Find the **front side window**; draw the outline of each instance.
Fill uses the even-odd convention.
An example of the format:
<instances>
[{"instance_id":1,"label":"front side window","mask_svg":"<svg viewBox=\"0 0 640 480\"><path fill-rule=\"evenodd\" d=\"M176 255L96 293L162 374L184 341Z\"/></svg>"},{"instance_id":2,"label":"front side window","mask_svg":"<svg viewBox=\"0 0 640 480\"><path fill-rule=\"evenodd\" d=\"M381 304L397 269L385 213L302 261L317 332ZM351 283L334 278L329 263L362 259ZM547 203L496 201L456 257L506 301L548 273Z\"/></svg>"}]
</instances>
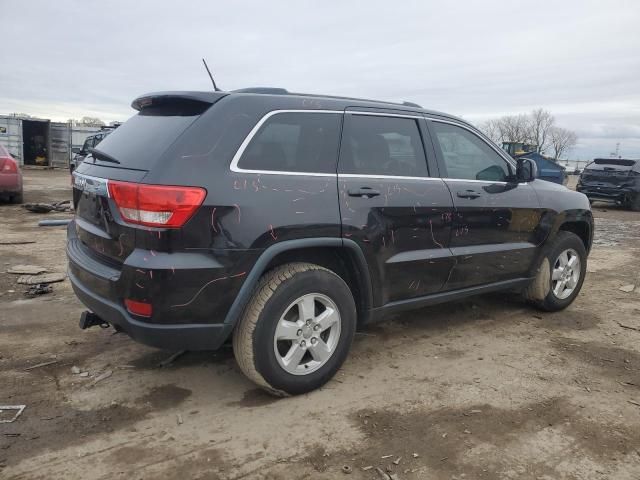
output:
<instances>
[{"instance_id":1,"label":"front side window","mask_svg":"<svg viewBox=\"0 0 640 480\"><path fill-rule=\"evenodd\" d=\"M307 112L293 113L289 112L276 114L267 119L252 139L238 162L238 167L249 170L257 170L314 173L336 173L336 168L341 119L341 113L317 113Z\"/></svg>"},{"instance_id":2,"label":"front side window","mask_svg":"<svg viewBox=\"0 0 640 480\"><path fill-rule=\"evenodd\" d=\"M485 142L477 136L465 129L454 125L437 122L432 122L432 126L435 133L436 148L439 148L446 168L446 173L442 176L447 178L492 181L507 181L511 176L511 170L507 162Z\"/></svg>"},{"instance_id":3,"label":"front side window","mask_svg":"<svg viewBox=\"0 0 640 480\"><path fill-rule=\"evenodd\" d=\"M416 119L397 117L353 114L348 116L343 135L340 164L340 173L367 175L403 176L428 177L426 159L418 125Z\"/></svg>"}]
</instances>

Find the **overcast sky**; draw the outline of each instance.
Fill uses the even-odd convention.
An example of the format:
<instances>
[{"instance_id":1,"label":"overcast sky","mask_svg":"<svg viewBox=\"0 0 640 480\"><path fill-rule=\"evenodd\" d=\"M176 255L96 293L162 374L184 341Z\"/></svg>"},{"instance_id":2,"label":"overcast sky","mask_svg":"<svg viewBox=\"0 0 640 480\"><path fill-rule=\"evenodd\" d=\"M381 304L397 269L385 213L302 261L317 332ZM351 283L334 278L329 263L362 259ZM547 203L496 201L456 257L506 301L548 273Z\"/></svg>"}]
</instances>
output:
<instances>
[{"instance_id":1,"label":"overcast sky","mask_svg":"<svg viewBox=\"0 0 640 480\"><path fill-rule=\"evenodd\" d=\"M640 157L640 1L618 1L442 1L190 1L111 1L105 2L0 0L1 35L0 46L0 114L21 112L58 121L95 115L106 121L124 120L134 113L129 102L142 93L161 90L207 90L211 86L199 58L206 57L222 90L254 86L278 86L294 91L364 97L387 100L411 100L428 108L456 114L476 123L501 115L527 112L541 106L553 112L559 125L576 131L580 141L569 156L584 159L611 153L619 141L621 155Z\"/></svg>"}]
</instances>

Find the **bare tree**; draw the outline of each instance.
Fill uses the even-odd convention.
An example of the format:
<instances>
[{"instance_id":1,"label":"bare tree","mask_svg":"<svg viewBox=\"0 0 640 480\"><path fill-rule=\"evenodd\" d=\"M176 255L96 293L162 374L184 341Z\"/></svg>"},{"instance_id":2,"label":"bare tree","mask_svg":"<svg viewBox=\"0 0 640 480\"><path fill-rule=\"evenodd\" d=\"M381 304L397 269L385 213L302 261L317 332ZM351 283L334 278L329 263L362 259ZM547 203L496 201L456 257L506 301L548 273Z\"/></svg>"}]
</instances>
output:
<instances>
[{"instance_id":1,"label":"bare tree","mask_svg":"<svg viewBox=\"0 0 640 480\"><path fill-rule=\"evenodd\" d=\"M494 142L499 145L504 141L502 132L502 128L500 119L491 119L486 121L479 126L480 130L489 138Z\"/></svg>"},{"instance_id":2,"label":"bare tree","mask_svg":"<svg viewBox=\"0 0 640 480\"><path fill-rule=\"evenodd\" d=\"M570 149L576 145L577 141L577 135L572 131L559 127L554 127L549 131L550 145L553 152L553 156L556 161L560 159L563 154L567 153Z\"/></svg>"},{"instance_id":3,"label":"bare tree","mask_svg":"<svg viewBox=\"0 0 640 480\"><path fill-rule=\"evenodd\" d=\"M537 145L537 151L540 153L544 153L549 146L549 139L551 130L554 128L555 123L555 119L551 113L541 108L539 108L532 111L528 118L527 133L528 144Z\"/></svg>"}]
</instances>

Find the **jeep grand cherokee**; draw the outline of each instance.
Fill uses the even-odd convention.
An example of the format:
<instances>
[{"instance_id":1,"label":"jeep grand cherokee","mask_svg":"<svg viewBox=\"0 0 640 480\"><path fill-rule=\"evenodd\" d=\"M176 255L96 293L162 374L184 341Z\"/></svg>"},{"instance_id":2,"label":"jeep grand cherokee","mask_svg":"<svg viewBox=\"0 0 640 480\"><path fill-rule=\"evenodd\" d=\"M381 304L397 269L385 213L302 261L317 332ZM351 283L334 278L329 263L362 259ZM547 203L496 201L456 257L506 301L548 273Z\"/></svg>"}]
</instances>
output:
<instances>
[{"instance_id":1,"label":"jeep grand cherokee","mask_svg":"<svg viewBox=\"0 0 640 480\"><path fill-rule=\"evenodd\" d=\"M69 276L78 297L90 309L81 316L81 328L107 323L138 341L166 349L215 350L231 338L239 367L257 384L277 395L297 394L317 388L330 379L345 360L357 327L397 312L492 291L518 291L541 309L551 311L566 308L580 292L593 235L593 221L587 197L559 185L535 179L535 163L526 159L515 162L474 127L459 118L406 104L289 93L281 89L247 89L234 92L166 92L144 95L131 104L139 112L105 139L74 172L75 220L68 227Z\"/></svg>"}]
</instances>

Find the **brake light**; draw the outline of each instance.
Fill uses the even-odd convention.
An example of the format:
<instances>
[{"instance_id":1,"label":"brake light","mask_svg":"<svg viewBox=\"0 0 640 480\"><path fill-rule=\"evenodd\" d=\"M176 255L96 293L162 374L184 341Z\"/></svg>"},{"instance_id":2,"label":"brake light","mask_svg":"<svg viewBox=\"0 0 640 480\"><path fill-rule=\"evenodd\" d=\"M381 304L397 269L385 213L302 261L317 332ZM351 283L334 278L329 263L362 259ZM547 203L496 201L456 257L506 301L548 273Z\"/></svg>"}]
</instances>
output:
<instances>
[{"instance_id":1,"label":"brake light","mask_svg":"<svg viewBox=\"0 0 640 480\"><path fill-rule=\"evenodd\" d=\"M140 316L147 317L151 317L152 313L152 305L149 303L131 300L132 299L125 299L125 305L128 311L133 314Z\"/></svg>"},{"instance_id":2,"label":"brake light","mask_svg":"<svg viewBox=\"0 0 640 480\"><path fill-rule=\"evenodd\" d=\"M18 173L18 169L17 164L13 158L9 157L0 157L0 173Z\"/></svg>"},{"instance_id":3,"label":"brake light","mask_svg":"<svg viewBox=\"0 0 640 480\"><path fill-rule=\"evenodd\" d=\"M177 228L182 227L191 217L203 202L206 195L206 189L195 187L169 186L140 184L116 181L109 181L108 185L109 193L113 199L121 215L126 222L136 224L154 227Z\"/></svg>"}]
</instances>

